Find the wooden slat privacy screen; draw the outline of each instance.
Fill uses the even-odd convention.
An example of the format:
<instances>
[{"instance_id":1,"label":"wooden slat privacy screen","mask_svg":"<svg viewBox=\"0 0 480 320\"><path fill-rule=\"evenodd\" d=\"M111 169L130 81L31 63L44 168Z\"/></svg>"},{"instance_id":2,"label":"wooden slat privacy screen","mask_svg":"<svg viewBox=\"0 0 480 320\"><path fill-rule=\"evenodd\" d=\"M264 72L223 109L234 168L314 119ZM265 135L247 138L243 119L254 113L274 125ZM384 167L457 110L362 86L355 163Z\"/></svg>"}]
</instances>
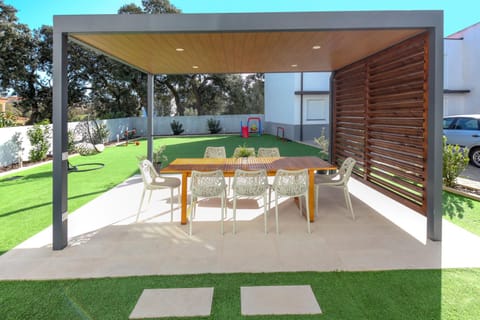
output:
<instances>
[{"instance_id":1,"label":"wooden slat privacy screen","mask_svg":"<svg viewBox=\"0 0 480 320\"><path fill-rule=\"evenodd\" d=\"M424 33L335 72L333 80L333 158L339 164L349 155L358 161L354 172L372 187L425 215L426 211L427 118L428 96L428 34Z\"/></svg>"}]
</instances>

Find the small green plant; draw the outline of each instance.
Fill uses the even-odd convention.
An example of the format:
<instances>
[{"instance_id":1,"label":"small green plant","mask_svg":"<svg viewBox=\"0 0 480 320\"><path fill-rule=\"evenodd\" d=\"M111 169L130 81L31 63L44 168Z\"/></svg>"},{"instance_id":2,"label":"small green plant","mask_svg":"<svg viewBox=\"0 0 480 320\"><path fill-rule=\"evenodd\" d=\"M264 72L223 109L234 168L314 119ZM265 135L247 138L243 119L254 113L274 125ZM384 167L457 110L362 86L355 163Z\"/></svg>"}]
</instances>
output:
<instances>
[{"instance_id":1,"label":"small green plant","mask_svg":"<svg viewBox=\"0 0 480 320\"><path fill-rule=\"evenodd\" d=\"M329 140L326 138L325 133L325 127L323 127L321 133L321 134L318 138L314 138L314 142L318 145L320 150L319 153L320 158L321 158L324 160L328 160L329 150Z\"/></svg>"},{"instance_id":2,"label":"small green plant","mask_svg":"<svg viewBox=\"0 0 480 320\"><path fill-rule=\"evenodd\" d=\"M166 145L161 145L154 149L152 156L152 163L156 170L159 172L162 166L162 163L166 163L168 160L168 158L164 153L166 149ZM148 158L144 155L140 155L142 156L137 156L137 159L140 161L147 159Z\"/></svg>"},{"instance_id":3,"label":"small green plant","mask_svg":"<svg viewBox=\"0 0 480 320\"><path fill-rule=\"evenodd\" d=\"M254 148L250 147L247 146L245 142L244 144L240 146L240 145L235 149L233 157L235 158L246 157L250 157L255 156L255 152Z\"/></svg>"},{"instance_id":4,"label":"small green plant","mask_svg":"<svg viewBox=\"0 0 480 320\"><path fill-rule=\"evenodd\" d=\"M0 128L5 127L11 127L16 125L16 119L17 119L15 115L9 112L0 112Z\"/></svg>"},{"instance_id":5,"label":"small green plant","mask_svg":"<svg viewBox=\"0 0 480 320\"><path fill-rule=\"evenodd\" d=\"M183 125L179 121L175 120L173 120L170 125L173 133L175 135L179 135L184 132Z\"/></svg>"},{"instance_id":6,"label":"small green plant","mask_svg":"<svg viewBox=\"0 0 480 320\"><path fill-rule=\"evenodd\" d=\"M67 151L70 155L71 154L76 152L75 141L75 134L73 130L68 130L67 135Z\"/></svg>"},{"instance_id":7,"label":"small green plant","mask_svg":"<svg viewBox=\"0 0 480 320\"><path fill-rule=\"evenodd\" d=\"M36 124L32 128L28 129L27 133L31 146L29 154L31 161L40 161L46 159L47 154L51 144L50 142L51 134L51 130L49 125Z\"/></svg>"},{"instance_id":8,"label":"small green plant","mask_svg":"<svg viewBox=\"0 0 480 320\"><path fill-rule=\"evenodd\" d=\"M447 140L446 136L443 136L443 182L445 186L450 187L454 187L456 179L460 174L467 166L469 162L468 152L469 153L468 148L462 148L457 145L451 145L447 144Z\"/></svg>"},{"instance_id":9,"label":"small green plant","mask_svg":"<svg viewBox=\"0 0 480 320\"><path fill-rule=\"evenodd\" d=\"M220 120L216 120L212 118L209 118L207 121L208 129L211 134L215 134L221 132L222 128L220 125Z\"/></svg>"}]
</instances>

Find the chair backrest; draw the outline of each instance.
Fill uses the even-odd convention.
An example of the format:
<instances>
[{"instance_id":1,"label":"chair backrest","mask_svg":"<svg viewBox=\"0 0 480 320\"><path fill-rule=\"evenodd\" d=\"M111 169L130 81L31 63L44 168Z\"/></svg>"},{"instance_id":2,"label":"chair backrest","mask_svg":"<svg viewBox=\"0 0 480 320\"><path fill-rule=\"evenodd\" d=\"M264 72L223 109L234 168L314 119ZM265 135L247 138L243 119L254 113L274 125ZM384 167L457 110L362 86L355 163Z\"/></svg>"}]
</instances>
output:
<instances>
[{"instance_id":1,"label":"chair backrest","mask_svg":"<svg viewBox=\"0 0 480 320\"><path fill-rule=\"evenodd\" d=\"M250 157L255 157L255 148L251 147L236 147L234 150L233 157L236 158L244 156L240 153L244 152L244 150L246 150L251 154Z\"/></svg>"},{"instance_id":2,"label":"chair backrest","mask_svg":"<svg viewBox=\"0 0 480 320\"><path fill-rule=\"evenodd\" d=\"M204 153L204 158L226 158L226 152L225 147L221 146L219 147L217 147L207 146Z\"/></svg>"},{"instance_id":3,"label":"chair backrest","mask_svg":"<svg viewBox=\"0 0 480 320\"><path fill-rule=\"evenodd\" d=\"M276 173L273 184L273 188L278 195L289 196L297 196L304 195L308 190L308 186L309 178L307 169L293 170L289 170L279 169Z\"/></svg>"},{"instance_id":4,"label":"chair backrest","mask_svg":"<svg viewBox=\"0 0 480 320\"><path fill-rule=\"evenodd\" d=\"M344 160L338 172L340 176L340 181L338 181L346 184L348 181L350 177L354 167L356 163L356 160L350 157L349 157Z\"/></svg>"},{"instance_id":5,"label":"chair backrest","mask_svg":"<svg viewBox=\"0 0 480 320\"><path fill-rule=\"evenodd\" d=\"M260 147L258 150L257 156L260 157L280 157L280 153L278 148L277 147L267 148Z\"/></svg>"},{"instance_id":6,"label":"chair backrest","mask_svg":"<svg viewBox=\"0 0 480 320\"><path fill-rule=\"evenodd\" d=\"M267 174L265 169L259 170L246 170L236 169L235 172L232 185L232 188L235 194L243 196L258 196L264 194L268 187L268 179Z\"/></svg>"},{"instance_id":7,"label":"chair backrest","mask_svg":"<svg viewBox=\"0 0 480 320\"><path fill-rule=\"evenodd\" d=\"M141 175L145 186L147 186L151 185L154 179L158 176L155 169L153 165L149 160L145 159L138 163L140 169Z\"/></svg>"},{"instance_id":8,"label":"chair backrest","mask_svg":"<svg viewBox=\"0 0 480 320\"><path fill-rule=\"evenodd\" d=\"M222 170L208 171L203 172L201 171L192 170L191 178L191 182L190 189L193 196L206 197L214 197L221 196L224 191L225 193L226 186L225 179Z\"/></svg>"}]
</instances>

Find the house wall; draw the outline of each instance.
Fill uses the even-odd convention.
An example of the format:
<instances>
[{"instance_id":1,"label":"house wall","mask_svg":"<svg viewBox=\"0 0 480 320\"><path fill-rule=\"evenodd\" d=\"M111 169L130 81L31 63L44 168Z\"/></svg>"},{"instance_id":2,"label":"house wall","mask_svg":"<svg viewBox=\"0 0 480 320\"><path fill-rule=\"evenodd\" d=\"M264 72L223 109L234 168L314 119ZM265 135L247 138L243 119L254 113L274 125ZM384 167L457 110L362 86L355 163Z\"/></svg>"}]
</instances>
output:
<instances>
[{"instance_id":1,"label":"house wall","mask_svg":"<svg viewBox=\"0 0 480 320\"><path fill-rule=\"evenodd\" d=\"M450 36L444 40L444 88L451 90L470 90L470 92L462 93L445 93L444 98L444 115L480 113L480 82L477 77L480 73L480 24L476 24L459 32Z\"/></svg>"},{"instance_id":2,"label":"house wall","mask_svg":"<svg viewBox=\"0 0 480 320\"><path fill-rule=\"evenodd\" d=\"M314 137L318 137L322 132L322 128L328 127L329 115L329 94L304 94L303 96L295 93L302 91L302 73L267 73L265 76L265 132L275 135L278 127L284 128L285 137L292 140L312 141ZM303 75L303 91L329 91L330 73L322 72L305 72ZM328 136L329 130L324 130L325 134Z\"/></svg>"}]
</instances>

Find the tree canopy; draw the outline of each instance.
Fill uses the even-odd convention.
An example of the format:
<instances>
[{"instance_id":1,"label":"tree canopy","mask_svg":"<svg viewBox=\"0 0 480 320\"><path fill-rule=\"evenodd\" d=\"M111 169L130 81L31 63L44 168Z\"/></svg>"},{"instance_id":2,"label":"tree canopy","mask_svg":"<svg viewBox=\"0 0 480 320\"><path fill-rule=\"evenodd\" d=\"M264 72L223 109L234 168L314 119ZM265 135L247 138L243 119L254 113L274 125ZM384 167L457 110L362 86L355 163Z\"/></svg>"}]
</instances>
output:
<instances>
[{"instance_id":1,"label":"tree canopy","mask_svg":"<svg viewBox=\"0 0 480 320\"><path fill-rule=\"evenodd\" d=\"M51 26L43 26L37 30L31 31L28 26L19 22L16 16L17 9L0 1L0 89L13 89L21 99L17 106L24 116L30 117L29 124L37 123L52 117L52 51L53 31ZM146 89L147 75L137 70L113 60L104 55L96 53L70 41L68 51L68 104L70 120L76 120L86 113L95 113L97 117L104 118L137 116L146 105ZM200 115L251 113L263 113L263 74L240 75L236 74L181 74L177 75L155 75L155 111L158 116L183 115L186 111ZM118 14L151 14L182 13L167 0L143 0L141 7L133 3L124 5L118 9Z\"/></svg>"}]
</instances>

